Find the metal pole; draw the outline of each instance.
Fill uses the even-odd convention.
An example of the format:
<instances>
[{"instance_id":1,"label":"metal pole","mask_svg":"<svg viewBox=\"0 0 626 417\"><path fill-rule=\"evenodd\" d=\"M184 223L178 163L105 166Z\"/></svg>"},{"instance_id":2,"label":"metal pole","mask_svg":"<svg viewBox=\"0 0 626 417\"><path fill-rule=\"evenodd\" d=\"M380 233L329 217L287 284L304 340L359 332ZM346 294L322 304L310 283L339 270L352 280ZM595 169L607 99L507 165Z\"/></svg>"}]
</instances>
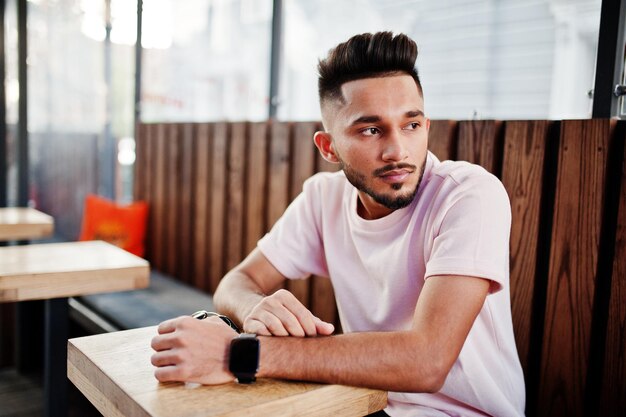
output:
<instances>
[{"instance_id":1,"label":"metal pole","mask_svg":"<svg viewBox=\"0 0 626 417\"><path fill-rule=\"evenodd\" d=\"M614 94L616 86L622 83L621 77L623 73L624 59L626 8L626 0L603 0L601 7L598 48L597 52L595 86L594 84L592 118L607 118L618 116L618 105L620 97Z\"/></svg>"},{"instance_id":2,"label":"metal pole","mask_svg":"<svg viewBox=\"0 0 626 417\"><path fill-rule=\"evenodd\" d=\"M279 80L282 49L282 22L283 0L273 0L273 7L272 28L271 39L270 77L269 106L269 118L272 119L276 118L278 107L280 103L279 92Z\"/></svg>"},{"instance_id":3,"label":"metal pole","mask_svg":"<svg viewBox=\"0 0 626 417\"><path fill-rule=\"evenodd\" d=\"M142 26L143 4L143 0L137 0L137 24L135 52L135 61L136 65L135 76L135 93L134 99L135 101L134 114L135 138L137 133L137 124L139 123L141 115L141 88L142 50Z\"/></svg>"},{"instance_id":4,"label":"metal pole","mask_svg":"<svg viewBox=\"0 0 626 417\"><path fill-rule=\"evenodd\" d=\"M17 155L18 167L18 192L17 205L23 207L28 206L29 194L29 165L28 138L27 101L28 97L27 78L27 0L17 0L18 38L18 74L19 90L18 113Z\"/></svg>"},{"instance_id":5,"label":"metal pole","mask_svg":"<svg viewBox=\"0 0 626 417\"><path fill-rule=\"evenodd\" d=\"M104 79L106 87L105 106L105 121L104 130L99 148L100 169L99 176L99 194L108 198L113 199L115 194L114 189L115 167L115 143L112 133L112 85L111 62L111 9L110 0L105 0L105 21L106 35L104 43Z\"/></svg>"},{"instance_id":6,"label":"metal pole","mask_svg":"<svg viewBox=\"0 0 626 417\"><path fill-rule=\"evenodd\" d=\"M7 131L6 126L6 100L5 83L0 81L0 207L6 207L8 200L8 188L7 175L8 163L7 158L8 150L6 136ZM0 79L5 81L5 27L4 23L5 5L5 0L0 0Z\"/></svg>"}]
</instances>

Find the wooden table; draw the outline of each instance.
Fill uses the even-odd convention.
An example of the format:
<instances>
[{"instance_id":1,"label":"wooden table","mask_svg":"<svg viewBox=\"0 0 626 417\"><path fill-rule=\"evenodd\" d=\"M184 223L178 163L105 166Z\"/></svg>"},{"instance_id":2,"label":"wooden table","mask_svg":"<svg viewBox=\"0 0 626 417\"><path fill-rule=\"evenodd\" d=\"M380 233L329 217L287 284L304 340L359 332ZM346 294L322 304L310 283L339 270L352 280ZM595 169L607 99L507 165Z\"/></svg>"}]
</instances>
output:
<instances>
[{"instance_id":1,"label":"wooden table","mask_svg":"<svg viewBox=\"0 0 626 417\"><path fill-rule=\"evenodd\" d=\"M159 383L154 376L154 368L149 361L151 356L150 339L157 334L156 326L72 339L68 343L68 377L104 416L137 416L180 417L203 416L210 417L255 416L362 416L383 409L387 403L387 392L336 385L328 385L267 379L258 379L256 383L249 385L229 384L214 386L204 386L196 384L170 383Z\"/></svg>"},{"instance_id":2,"label":"wooden table","mask_svg":"<svg viewBox=\"0 0 626 417\"><path fill-rule=\"evenodd\" d=\"M39 299L47 299L135 289L147 287L149 282L149 265L147 261L106 242L98 241L87 241L3 247L0 248L0 302L19 301Z\"/></svg>"},{"instance_id":3,"label":"wooden table","mask_svg":"<svg viewBox=\"0 0 626 417\"><path fill-rule=\"evenodd\" d=\"M32 208L16 207L10 207L8 208L0 208L0 241L12 240L35 239L43 238L52 235L54 228L54 221L52 217L42 212Z\"/></svg>"},{"instance_id":4,"label":"wooden table","mask_svg":"<svg viewBox=\"0 0 626 417\"><path fill-rule=\"evenodd\" d=\"M67 297L71 296L145 288L149 283L149 266L148 262L108 243L97 241L77 242L0 247L0 302L19 301L45 299L45 314L44 383L46 416L63 416L67 414L66 346L68 329L68 310Z\"/></svg>"}]
</instances>

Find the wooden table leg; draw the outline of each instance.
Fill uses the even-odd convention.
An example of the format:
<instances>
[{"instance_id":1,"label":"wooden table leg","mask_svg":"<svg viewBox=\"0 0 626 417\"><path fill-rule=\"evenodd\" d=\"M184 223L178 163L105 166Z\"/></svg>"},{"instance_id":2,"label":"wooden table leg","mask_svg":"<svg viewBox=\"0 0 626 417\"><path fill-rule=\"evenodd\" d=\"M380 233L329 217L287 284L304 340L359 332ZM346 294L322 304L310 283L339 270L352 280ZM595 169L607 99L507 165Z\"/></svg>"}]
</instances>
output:
<instances>
[{"instance_id":1,"label":"wooden table leg","mask_svg":"<svg viewBox=\"0 0 626 417\"><path fill-rule=\"evenodd\" d=\"M67 346L68 330L68 302L67 298L45 300L45 343L44 366L44 404L46 417L66 417L68 412L67 401L67 389L68 385L67 372Z\"/></svg>"}]
</instances>

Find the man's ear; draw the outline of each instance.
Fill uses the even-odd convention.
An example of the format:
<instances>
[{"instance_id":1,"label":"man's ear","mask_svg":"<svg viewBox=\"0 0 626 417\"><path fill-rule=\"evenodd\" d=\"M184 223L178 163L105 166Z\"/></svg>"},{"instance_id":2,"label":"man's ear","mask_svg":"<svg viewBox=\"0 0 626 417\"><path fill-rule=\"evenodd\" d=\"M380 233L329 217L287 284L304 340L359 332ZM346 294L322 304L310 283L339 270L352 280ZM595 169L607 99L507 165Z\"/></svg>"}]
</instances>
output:
<instances>
[{"instance_id":1,"label":"man's ear","mask_svg":"<svg viewBox=\"0 0 626 417\"><path fill-rule=\"evenodd\" d=\"M314 135L314 142L320 153L323 158L327 161L333 163L339 163L339 160L336 155L334 149L331 137L329 133L321 131L317 131Z\"/></svg>"}]
</instances>

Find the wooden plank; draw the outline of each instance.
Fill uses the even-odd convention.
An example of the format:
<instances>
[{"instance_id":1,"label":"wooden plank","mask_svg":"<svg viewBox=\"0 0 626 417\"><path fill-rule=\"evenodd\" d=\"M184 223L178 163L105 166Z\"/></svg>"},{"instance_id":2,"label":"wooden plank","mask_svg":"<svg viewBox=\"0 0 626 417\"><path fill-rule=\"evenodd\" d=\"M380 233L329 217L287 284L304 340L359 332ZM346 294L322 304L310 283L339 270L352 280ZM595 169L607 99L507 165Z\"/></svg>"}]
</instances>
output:
<instances>
[{"instance_id":1,"label":"wooden plank","mask_svg":"<svg viewBox=\"0 0 626 417\"><path fill-rule=\"evenodd\" d=\"M227 216L226 223L228 232L225 236L226 242L226 270L230 270L242 261L243 251L244 213L245 168L246 164L246 143L247 127L245 123L240 122L231 124L231 132L229 140L228 161L227 168L228 174L227 181Z\"/></svg>"},{"instance_id":2,"label":"wooden plank","mask_svg":"<svg viewBox=\"0 0 626 417\"><path fill-rule=\"evenodd\" d=\"M267 182L267 166L268 122L259 122L250 125L250 133L248 136L247 153L248 165L245 197L247 201L245 205L245 236L244 249L246 254L251 252L256 246L258 241L267 230L266 223L265 204L268 196L266 186Z\"/></svg>"},{"instance_id":3,"label":"wooden plank","mask_svg":"<svg viewBox=\"0 0 626 417\"><path fill-rule=\"evenodd\" d=\"M164 270L165 265L164 256L165 234L164 229L166 188L166 153L168 152L166 147L165 126L162 124L156 124L153 129L155 143L154 154L155 152L156 165L154 175L155 182L154 187L155 191L153 208L154 216L151 216L151 221L149 229L152 230L151 241L152 239L152 251L150 259L156 269Z\"/></svg>"},{"instance_id":4,"label":"wooden plank","mask_svg":"<svg viewBox=\"0 0 626 417\"><path fill-rule=\"evenodd\" d=\"M607 154L612 127L609 120L579 120L562 122L553 225L552 242L548 282L539 392L538 411L539 416L582 416L590 341L592 314L594 299L605 185L606 178Z\"/></svg>"},{"instance_id":5,"label":"wooden plank","mask_svg":"<svg viewBox=\"0 0 626 417\"><path fill-rule=\"evenodd\" d=\"M196 165L196 174L194 208L194 245L192 253L194 268L193 286L208 291L211 289L207 278L209 274L209 266L207 261L209 258L209 225L211 184L211 171L210 167L211 155L210 139L211 129L212 125L205 123L196 125L195 151Z\"/></svg>"},{"instance_id":6,"label":"wooden plank","mask_svg":"<svg viewBox=\"0 0 626 417\"><path fill-rule=\"evenodd\" d=\"M525 374L528 378L528 360L531 338L532 317L537 263L537 250L539 242L539 233L541 209L541 199L543 191L544 164L550 121L513 121L506 123L505 130L502 180L511 201L512 221L510 244L510 285L513 321L518 351Z\"/></svg>"},{"instance_id":7,"label":"wooden plank","mask_svg":"<svg viewBox=\"0 0 626 417\"><path fill-rule=\"evenodd\" d=\"M335 324L338 328L339 321L332 283L328 277L312 276L310 287L310 309L315 315L323 320ZM323 159L320 153L316 149L316 172L334 172L340 169L339 164L331 163Z\"/></svg>"},{"instance_id":8,"label":"wooden plank","mask_svg":"<svg viewBox=\"0 0 626 417\"><path fill-rule=\"evenodd\" d=\"M178 231L176 241L177 245L176 274L182 280L188 283L192 283L193 265L193 253L195 249L193 245L195 225L191 222L195 219L194 214L194 210L196 203L194 194L195 190L195 168L194 125L190 123L186 123L179 126L180 139L180 165L179 170L180 174L178 188Z\"/></svg>"},{"instance_id":9,"label":"wooden plank","mask_svg":"<svg viewBox=\"0 0 626 417\"><path fill-rule=\"evenodd\" d=\"M478 121L465 121L459 122L459 134L457 148L457 159L466 161L480 165L493 174L500 177L501 163L502 137L502 122L491 120L482 120Z\"/></svg>"},{"instance_id":10,"label":"wooden plank","mask_svg":"<svg viewBox=\"0 0 626 417\"><path fill-rule=\"evenodd\" d=\"M166 158L167 162L166 181L167 192L166 192L165 215L163 218L165 222L165 239L164 252L165 266L163 270L167 273L178 279L179 275L176 269L177 263L178 252L180 245L177 238L179 231L179 219L181 216L179 211L180 157L180 136L178 124L168 124L166 128L167 142L166 146L168 150Z\"/></svg>"},{"instance_id":11,"label":"wooden plank","mask_svg":"<svg viewBox=\"0 0 626 417\"><path fill-rule=\"evenodd\" d=\"M227 191L226 186L226 178L227 142L228 124L221 122L213 125L211 164L212 171L211 176L211 206L210 229L210 264L209 287L211 293L213 294L224 274L224 242L223 242L225 223L225 204Z\"/></svg>"},{"instance_id":12,"label":"wooden plank","mask_svg":"<svg viewBox=\"0 0 626 417\"><path fill-rule=\"evenodd\" d=\"M268 171L269 179L267 209L267 225L270 229L284 212L288 204L289 171L290 143L290 125L285 122L273 122L270 127L270 135L269 156L268 161L269 167Z\"/></svg>"},{"instance_id":13,"label":"wooden plank","mask_svg":"<svg viewBox=\"0 0 626 417\"><path fill-rule=\"evenodd\" d=\"M314 173L316 155L316 149L313 142L313 135L320 127L318 123L312 122L301 122L293 125L293 131L291 145L292 164L290 180L290 190L289 201L293 201L301 192L304 181ZM287 289L294 294L299 301L309 308L310 305L310 289L312 281L308 280L290 280L287 284Z\"/></svg>"},{"instance_id":14,"label":"wooden plank","mask_svg":"<svg viewBox=\"0 0 626 417\"><path fill-rule=\"evenodd\" d=\"M139 190L136 192L135 197L138 200L142 200L148 203L148 209L146 234L145 243L145 256L148 260L153 252L152 248L154 243L152 239L154 231L154 197L155 193L154 180L155 171L156 171L155 139L152 134L153 130L152 125L139 124L142 126L142 134L141 147L136 146L136 152L144 154L144 169L140 171L135 168L135 174L144 177L142 188L144 187L143 191ZM138 198L139 194L142 197Z\"/></svg>"},{"instance_id":15,"label":"wooden plank","mask_svg":"<svg viewBox=\"0 0 626 417\"><path fill-rule=\"evenodd\" d=\"M615 140L621 141L620 146L623 150L623 155L621 163L621 184L618 199L618 212L616 228L615 248L610 289L610 296L607 325L604 367L601 394L600 411L597 415L608 417L621 417L626 409L626 289L626 147L624 143L626 139L623 135Z\"/></svg>"},{"instance_id":16,"label":"wooden plank","mask_svg":"<svg viewBox=\"0 0 626 417\"><path fill-rule=\"evenodd\" d=\"M458 125L456 121L450 120L432 120L430 126L428 148L440 161L456 159L456 142L458 130Z\"/></svg>"},{"instance_id":17,"label":"wooden plank","mask_svg":"<svg viewBox=\"0 0 626 417\"><path fill-rule=\"evenodd\" d=\"M141 200L145 201L147 191L146 180L148 176L147 169L148 162L146 152L145 153L147 134L147 126L141 123L137 124L135 142L135 152L136 158L134 166L133 189L133 197L135 201Z\"/></svg>"}]
</instances>

